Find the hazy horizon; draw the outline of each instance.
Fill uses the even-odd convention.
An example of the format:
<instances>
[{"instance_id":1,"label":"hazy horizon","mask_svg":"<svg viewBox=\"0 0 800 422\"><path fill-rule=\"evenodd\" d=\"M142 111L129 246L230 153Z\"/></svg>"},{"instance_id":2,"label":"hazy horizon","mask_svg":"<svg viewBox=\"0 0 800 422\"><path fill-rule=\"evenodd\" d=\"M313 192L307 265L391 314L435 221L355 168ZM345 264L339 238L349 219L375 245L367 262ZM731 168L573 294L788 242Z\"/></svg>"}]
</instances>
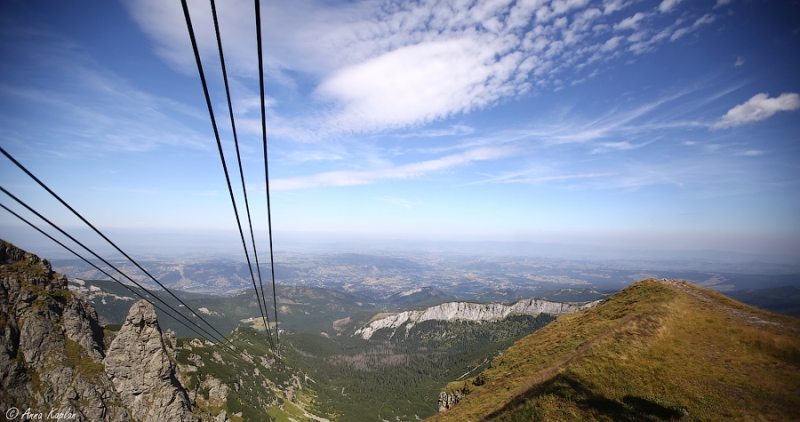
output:
<instances>
[{"instance_id":1,"label":"hazy horizon","mask_svg":"<svg viewBox=\"0 0 800 422\"><path fill-rule=\"evenodd\" d=\"M709 248L688 249L655 244L640 247L614 244L545 241L483 240L458 241L430 239L386 239L328 234L319 235L278 232L275 236L275 253L279 261L281 253L312 255L322 254L352 253L369 255L400 254L443 256L529 257L534 258L603 262L626 261L643 263L684 261L693 264L761 264L768 269L781 268L781 272L800 272L800 256L776 253L768 254ZM245 260L240 239L236 233L219 231L208 233L185 231L143 233L139 231L107 229L105 233L128 253L137 258L164 260L219 257L241 261ZM32 237L26 227L12 227L5 226L3 239L48 259L71 259L75 256L37 233ZM103 256L117 258L123 257L88 229L73 229L68 231ZM268 262L269 252L266 233L256 233L259 256L261 263ZM248 239L248 252L253 253Z\"/></svg>"}]
</instances>

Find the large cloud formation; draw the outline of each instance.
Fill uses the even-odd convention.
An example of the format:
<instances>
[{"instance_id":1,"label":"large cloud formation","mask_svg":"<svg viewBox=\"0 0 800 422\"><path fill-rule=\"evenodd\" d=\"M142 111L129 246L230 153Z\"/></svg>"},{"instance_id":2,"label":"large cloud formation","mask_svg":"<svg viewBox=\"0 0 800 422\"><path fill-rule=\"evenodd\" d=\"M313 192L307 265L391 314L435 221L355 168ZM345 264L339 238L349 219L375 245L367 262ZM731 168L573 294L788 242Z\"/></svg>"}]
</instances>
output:
<instances>
[{"instance_id":1,"label":"large cloud formation","mask_svg":"<svg viewBox=\"0 0 800 422\"><path fill-rule=\"evenodd\" d=\"M679 0L648 1L604 0L423 0L412 2L377 0L338 4L316 0L299 0L266 5L263 11L266 33L267 61L273 76L289 85L313 82L302 90L310 93L316 107L300 126L322 133L372 132L417 126L490 106L503 99L542 89L556 89L591 78L607 61L625 55L641 54L655 50L659 44L675 41L718 18L713 4L691 6ZM180 10L171 3L158 0L125 0L132 16L156 44L157 52L177 69L191 69L191 56L186 35L173 22L181 22ZM243 0L232 0L220 8L223 37L231 47L230 61L235 75L252 79L252 32L251 4ZM207 3L192 0L191 10L197 16L200 42L206 57L214 57L215 47L210 27ZM297 78L298 72L312 77Z\"/></svg>"}]
</instances>

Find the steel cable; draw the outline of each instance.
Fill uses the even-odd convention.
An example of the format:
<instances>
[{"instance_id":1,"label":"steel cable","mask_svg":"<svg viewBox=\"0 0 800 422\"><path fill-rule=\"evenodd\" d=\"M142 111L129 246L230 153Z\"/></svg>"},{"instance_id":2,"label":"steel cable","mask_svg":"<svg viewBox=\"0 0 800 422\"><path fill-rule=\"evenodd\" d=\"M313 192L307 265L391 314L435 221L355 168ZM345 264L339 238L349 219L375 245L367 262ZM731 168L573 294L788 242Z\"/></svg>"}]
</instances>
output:
<instances>
[{"instance_id":1,"label":"steel cable","mask_svg":"<svg viewBox=\"0 0 800 422\"><path fill-rule=\"evenodd\" d=\"M261 297L264 308L268 318L268 311L263 288L263 283L255 240L247 192L246 193L245 181L238 140L227 74L220 32L215 4L215 0L210 0L212 14L215 30L219 53L223 79L225 87L227 102L230 118L233 137L240 176L248 223L250 232L251 242L253 248L259 284L261 291ZM266 332L271 336L271 332L269 327L265 327ZM276 322L276 338L277 336L277 320Z\"/></svg>"},{"instance_id":2,"label":"steel cable","mask_svg":"<svg viewBox=\"0 0 800 422\"><path fill-rule=\"evenodd\" d=\"M181 0L188 31L192 45L197 66L203 89L206 102L210 117L222 164L236 220L252 281L261 314L265 325L265 330L269 329L268 317L265 315L253 272L238 212L223 151L210 97L207 84L200 57L188 7L186 0ZM270 345L274 350L275 346L272 337L268 335Z\"/></svg>"},{"instance_id":3,"label":"steel cable","mask_svg":"<svg viewBox=\"0 0 800 422\"><path fill-rule=\"evenodd\" d=\"M278 312L275 279L272 229L271 222L271 209L269 189L269 177L266 124L265 93L263 70L263 61L260 10L260 0L254 0L255 10L259 73L260 92L262 127L264 158L265 171L267 208L270 254L270 262L272 279L273 299L276 329L277 354L280 360L280 345L278 325Z\"/></svg>"}]
</instances>

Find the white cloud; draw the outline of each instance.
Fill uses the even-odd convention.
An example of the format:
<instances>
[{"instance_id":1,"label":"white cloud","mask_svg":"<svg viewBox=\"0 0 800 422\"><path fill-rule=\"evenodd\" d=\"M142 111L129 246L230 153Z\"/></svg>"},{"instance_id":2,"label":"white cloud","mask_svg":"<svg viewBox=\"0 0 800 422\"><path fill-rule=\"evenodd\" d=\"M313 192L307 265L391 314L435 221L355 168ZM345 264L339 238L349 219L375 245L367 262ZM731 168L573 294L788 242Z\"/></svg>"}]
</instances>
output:
<instances>
[{"instance_id":1,"label":"white cloud","mask_svg":"<svg viewBox=\"0 0 800 422\"><path fill-rule=\"evenodd\" d=\"M488 105L504 94L515 91L515 87L508 83L520 60L521 55L508 55L496 62L490 50L472 40L460 39L451 41L423 43L401 48L360 64L343 69L322 83L317 90L318 94L337 101L342 107L333 118L335 125L345 128L356 128L370 130L379 130L383 128L402 127L428 122L457 113L467 112Z\"/></svg>"},{"instance_id":2,"label":"white cloud","mask_svg":"<svg viewBox=\"0 0 800 422\"><path fill-rule=\"evenodd\" d=\"M614 25L614 30L637 29L640 23L646 16L644 13L638 12L634 14L634 15L622 20L618 24Z\"/></svg>"},{"instance_id":3,"label":"white cloud","mask_svg":"<svg viewBox=\"0 0 800 422\"><path fill-rule=\"evenodd\" d=\"M780 111L791 111L800 108L800 96L796 93L785 93L775 98L769 98L768 93L761 93L754 96L744 103L736 106L731 109L716 123L711 127L714 129L725 128L766 119Z\"/></svg>"},{"instance_id":4,"label":"white cloud","mask_svg":"<svg viewBox=\"0 0 800 422\"><path fill-rule=\"evenodd\" d=\"M744 58L740 57L737 57L736 61L734 65L735 67L741 66L745 64L745 62Z\"/></svg>"},{"instance_id":5,"label":"white cloud","mask_svg":"<svg viewBox=\"0 0 800 422\"><path fill-rule=\"evenodd\" d=\"M680 38L691 31L691 27L682 27L684 28L680 28L674 32L670 38L671 41L674 41Z\"/></svg>"},{"instance_id":6,"label":"white cloud","mask_svg":"<svg viewBox=\"0 0 800 422\"><path fill-rule=\"evenodd\" d=\"M453 125L446 129L437 129L427 130L420 132L415 132L404 134L398 134L394 136L400 138L419 137L431 137L435 138L439 137L462 136L471 134L476 130L472 127L463 125Z\"/></svg>"},{"instance_id":7,"label":"white cloud","mask_svg":"<svg viewBox=\"0 0 800 422\"><path fill-rule=\"evenodd\" d=\"M662 13L666 13L672 11L677 5L683 1L684 0L663 0L661 4L660 4L658 8Z\"/></svg>"},{"instance_id":8,"label":"white cloud","mask_svg":"<svg viewBox=\"0 0 800 422\"><path fill-rule=\"evenodd\" d=\"M716 20L716 15L710 14L712 13L707 13L701 17L696 20L691 26L683 27L675 31L671 37L671 41L674 41L691 32L696 30L701 26L712 23Z\"/></svg>"},{"instance_id":9,"label":"white cloud","mask_svg":"<svg viewBox=\"0 0 800 422\"><path fill-rule=\"evenodd\" d=\"M605 0L603 3L603 14L610 14L617 11L622 10L634 3L634 0Z\"/></svg>"},{"instance_id":10,"label":"white cloud","mask_svg":"<svg viewBox=\"0 0 800 422\"><path fill-rule=\"evenodd\" d=\"M763 155L765 151L757 150L748 150L736 154L734 155L743 156L756 156Z\"/></svg>"},{"instance_id":11,"label":"white cloud","mask_svg":"<svg viewBox=\"0 0 800 422\"><path fill-rule=\"evenodd\" d=\"M700 18L696 20L692 26L694 30L695 29L703 25L711 23L715 21L716 20L716 16L710 13L707 13Z\"/></svg>"},{"instance_id":12,"label":"white cloud","mask_svg":"<svg viewBox=\"0 0 800 422\"><path fill-rule=\"evenodd\" d=\"M624 39L624 37L620 36L615 36L606 41L601 49L603 51L612 51L616 49Z\"/></svg>"},{"instance_id":13,"label":"white cloud","mask_svg":"<svg viewBox=\"0 0 800 422\"><path fill-rule=\"evenodd\" d=\"M616 150L630 150L637 149L650 144L651 143L656 141L654 140L649 141L637 144L632 144L626 141L610 142L601 143L599 147L595 148L592 152L593 154Z\"/></svg>"},{"instance_id":14,"label":"white cloud","mask_svg":"<svg viewBox=\"0 0 800 422\"><path fill-rule=\"evenodd\" d=\"M601 177L607 177L615 175L617 173L608 172L604 173L593 173L579 174L557 175L535 177L515 178L508 179L503 181L505 183L537 183L553 181L557 181L581 179L589 179Z\"/></svg>"},{"instance_id":15,"label":"white cloud","mask_svg":"<svg viewBox=\"0 0 800 422\"><path fill-rule=\"evenodd\" d=\"M515 149L508 147L500 147L498 148L478 148L432 160L372 170L354 171L335 171L320 173L315 175L292 178L274 179L270 185L271 189L277 191L297 190L325 186L350 186L372 184L383 180L416 178L433 172L437 172L479 161L492 160L506 157L514 153Z\"/></svg>"}]
</instances>

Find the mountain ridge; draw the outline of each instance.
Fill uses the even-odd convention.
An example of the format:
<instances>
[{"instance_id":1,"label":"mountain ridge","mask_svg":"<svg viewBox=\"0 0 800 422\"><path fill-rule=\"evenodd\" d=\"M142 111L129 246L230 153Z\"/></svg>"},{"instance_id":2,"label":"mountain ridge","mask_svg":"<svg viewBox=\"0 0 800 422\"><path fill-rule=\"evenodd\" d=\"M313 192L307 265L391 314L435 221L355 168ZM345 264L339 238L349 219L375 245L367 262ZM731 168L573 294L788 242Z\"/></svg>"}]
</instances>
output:
<instances>
[{"instance_id":1,"label":"mountain ridge","mask_svg":"<svg viewBox=\"0 0 800 422\"><path fill-rule=\"evenodd\" d=\"M544 313L556 315L571 313L596 306L601 300L574 303L564 302L557 302L534 298L520 300L510 306L499 303L490 303L450 302L430 307L423 310L406 311L372 321L367 325L357 330L354 334L368 341L378 330L389 329L396 330L402 326L406 326L406 334L416 324L431 320L454 321L452 320L485 321L504 318L512 313L534 315L538 315Z\"/></svg>"}]
</instances>

